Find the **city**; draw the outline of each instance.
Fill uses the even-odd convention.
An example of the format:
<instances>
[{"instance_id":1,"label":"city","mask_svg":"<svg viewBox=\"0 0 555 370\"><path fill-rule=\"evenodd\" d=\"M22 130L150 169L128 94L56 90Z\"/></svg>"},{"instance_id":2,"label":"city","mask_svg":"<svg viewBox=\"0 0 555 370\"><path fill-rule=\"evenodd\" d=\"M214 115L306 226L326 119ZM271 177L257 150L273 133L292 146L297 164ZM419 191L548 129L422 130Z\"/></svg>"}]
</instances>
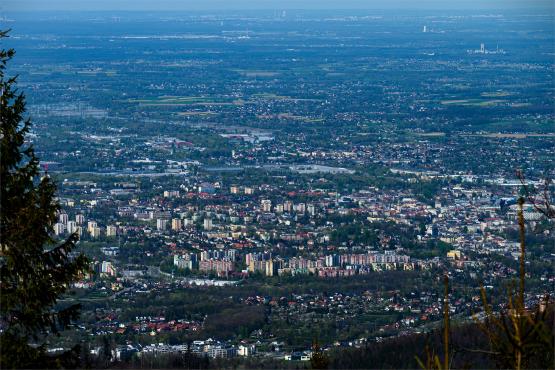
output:
<instances>
[{"instance_id":1,"label":"city","mask_svg":"<svg viewBox=\"0 0 555 370\"><path fill-rule=\"evenodd\" d=\"M3 12L3 21L11 31L3 43L17 52L6 73L18 76L17 87L24 92L32 126L26 138L40 160L40 174L56 183L56 200L60 206L51 225L53 238L58 244L75 234L79 239L69 257L87 256L89 269L59 298L56 307L79 303L81 316L46 342L47 353L56 355L79 343L90 368L316 368L313 355L324 356L332 368L348 368L347 356L368 356L375 349L385 357L406 340L413 347L397 361L361 365L365 368L417 368L414 357L424 354L424 340L445 326L445 314L461 334L484 315L484 291L495 313L505 310L507 290L519 277L525 259L526 287L522 308L540 307L555 285L555 239L552 212L555 143L553 13L533 14L515 10L492 11L288 10L177 12ZM526 253L522 252L521 216L526 229ZM452 361L462 368L468 354ZM469 367L494 364L483 359ZM444 276L451 290L444 295Z\"/></svg>"}]
</instances>

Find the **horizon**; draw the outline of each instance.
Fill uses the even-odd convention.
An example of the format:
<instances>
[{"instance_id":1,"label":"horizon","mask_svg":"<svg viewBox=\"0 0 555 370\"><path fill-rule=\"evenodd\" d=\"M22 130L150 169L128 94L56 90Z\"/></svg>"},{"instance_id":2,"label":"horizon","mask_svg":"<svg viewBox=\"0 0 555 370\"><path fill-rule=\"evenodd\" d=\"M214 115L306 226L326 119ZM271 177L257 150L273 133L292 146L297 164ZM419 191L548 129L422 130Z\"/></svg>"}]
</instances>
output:
<instances>
[{"instance_id":1,"label":"horizon","mask_svg":"<svg viewBox=\"0 0 555 370\"><path fill-rule=\"evenodd\" d=\"M260 10L392 10L401 9L409 11L420 10L475 10L479 11L488 10L546 10L555 11L555 6L553 2L545 0L535 0L531 1L513 0L509 1L495 0L445 1L431 0L421 1L416 4L412 1L404 0L395 0L385 3L377 1L351 0L342 1L338 7L337 2L329 0L325 1L304 0L300 2L290 0L284 1L270 0L264 1L242 0L232 2L221 0L213 0L200 4L193 1L162 0L155 3L145 0L121 0L109 1L105 0L89 1L54 0L47 3L39 0L25 0L4 3L0 8L1 12L39 12L60 11L69 12L122 11L171 11Z\"/></svg>"}]
</instances>

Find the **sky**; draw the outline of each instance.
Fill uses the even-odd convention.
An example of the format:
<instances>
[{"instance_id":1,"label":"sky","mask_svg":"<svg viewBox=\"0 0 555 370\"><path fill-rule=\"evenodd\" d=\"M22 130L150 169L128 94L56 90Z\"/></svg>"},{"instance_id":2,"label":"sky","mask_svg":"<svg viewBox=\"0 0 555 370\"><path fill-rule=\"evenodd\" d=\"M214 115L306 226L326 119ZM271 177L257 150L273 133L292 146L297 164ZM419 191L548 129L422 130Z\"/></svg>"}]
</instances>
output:
<instances>
[{"instance_id":1,"label":"sky","mask_svg":"<svg viewBox=\"0 0 555 370\"><path fill-rule=\"evenodd\" d=\"M555 1L551 0L0 0L0 11L117 11L157 11L200 10L255 9L424 9L442 9L448 10L452 9L477 10L499 9L546 10L553 14L555 7Z\"/></svg>"}]
</instances>

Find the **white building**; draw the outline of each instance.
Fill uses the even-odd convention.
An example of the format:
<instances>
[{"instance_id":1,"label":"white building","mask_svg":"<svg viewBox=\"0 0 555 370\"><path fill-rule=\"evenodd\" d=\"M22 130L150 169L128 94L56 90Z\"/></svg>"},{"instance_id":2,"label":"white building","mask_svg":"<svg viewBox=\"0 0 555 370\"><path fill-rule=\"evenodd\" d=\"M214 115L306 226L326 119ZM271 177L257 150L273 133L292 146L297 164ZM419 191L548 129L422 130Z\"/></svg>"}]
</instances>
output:
<instances>
[{"instance_id":1,"label":"white building","mask_svg":"<svg viewBox=\"0 0 555 370\"><path fill-rule=\"evenodd\" d=\"M238 346L238 350L237 352L238 356L242 356L246 357L251 356L256 352L256 349L254 344L248 345L242 345L242 344Z\"/></svg>"},{"instance_id":2,"label":"white building","mask_svg":"<svg viewBox=\"0 0 555 370\"><path fill-rule=\"evenodd\" d=\"M307 210L310 216L315 216L316 212L316 208L314 204L308 204L307 206Z\"/></svg>"},{"instance_id":3,"label":"white building","mask_svg":"<svg viewBox=\"0 0 555 370\"><path fill-rule=\"evenodd\" d=\"M74 221L68 221L67 224L67 229L68 233L72 234L76 232L77 230L77 223Z\"/></svg>"},{"instance_id":4,"label":"white building","mask_svg":"<svg viewBox=\"0 0 555 370\"><path fill-rule=\"evenodd\" d=\"M262 200L261 203L262 211L265 212L271 212L272 203L271 200Z\"/></svg>"},{"instance_id":5,"label":"white building","mask_svg":"<svg viewBox=\"0 0 555 370\"><path fill-rule=\"evenodd\" d=\"M60 235L64 233L65 231L65 226L64 224L59 222L54 225L54 231L55 235Z\"/></svg>"},{"instance_id":6,"label":"white building","mask_svg":"<svg viewBox=\"0 0 555 370\"><path fill-rule=\"evenodd\" d=\"M67 213L61 213L59 216L59 222L65 225L68 222L69 218Z\"/></svg>"},{"instance_id":7,"label":"white building","mask_svg":"<svg viewBox=\"0 0 555 370\"><path fill-rule=\"evenodd\" d=\"M205 218L204 221L204 230L212 230L213 226L212 220L208 218Z\"/></svg>"},{"instance_id":8,"label":"white building","mask_svg":"<svg viewBox=\"0 0 555 370\"><path fill-rule=\"evenodd\" d=\"M159 231L163 231L167 229L167 220L165 219L157 219L157 230Z\"/></svg>"},{"instance_id":9,"label":"white building","mask_svg":"<svg viewBox=\"0 0 555 370\"><path fill-rule=\"evenodd\" d=\"M83 224L85 220L85 219L84 215L80 214L77 214L75 217L75 222L79 225Z\"/></svg>"}]
</instances>

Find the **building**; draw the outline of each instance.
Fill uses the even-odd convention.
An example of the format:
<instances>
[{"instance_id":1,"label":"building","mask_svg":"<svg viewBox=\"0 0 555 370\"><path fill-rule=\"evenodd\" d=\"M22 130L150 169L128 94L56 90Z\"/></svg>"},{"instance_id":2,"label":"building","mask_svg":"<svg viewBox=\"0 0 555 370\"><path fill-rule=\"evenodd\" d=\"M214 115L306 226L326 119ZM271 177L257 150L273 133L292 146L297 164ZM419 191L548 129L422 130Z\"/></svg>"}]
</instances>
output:
<instances>
[{"instance_id":1,"label":"building","mask_svg":"<svg viewBox=\"0 0 555 370\"><path fill-rule=\"evenodd\" d=\"M256 348L254 344L246 345L241 344L238 347L237 355L240 356L246 357L251 356L256 353Z\"/></svg>"},{"instance_id":2,"label":"building","mask_svg":"<svg viewBox=\"0 0 555 370\"><path fill-rule=\"evenodd\" d=\"M254 194L254 189L251 187L245 187L244 189L244 193L247 195L251 195Z\"/></svg>"},{"instance_id":3,"label":"building","mask_svg":"<svg viewBox=\"0 0 555 370\"><path fill-rule=\"evenodd\" d=\"M198 191L199 193L203 193L214 194L216 191L216 189L214 185L210 183L206 182L202 182L198 187Z\"/></svg>"},{"instance_id":4,"label":"building","mask_svg":"<svg viewBox=\"0 0 555 370\"><path fill-rule=\"evenodd\" d=\"M85 221L85 219L84 215L80 214L77 214L75 217L75 221L78 225L82 225Z\"/></svg>"},{"instance_id":5,"label":"building","mask_svg":"<svg viewBox=\"0 0 555 370\"><path fill-rule=\"evenodd\" d=\"M282 268L282 264L280 260L275 260L269 259L271 260L265 261L265 275L268 276L277 276L278 274L278 270Z\"/></svg>"},{"instance_id":6,"label":"building","mask_svg":"<svg viewBox=\"0 0 555 370\"><path fill-rule=\"evenodd\" d=\"M63 223L59 222L54 225L54 231L55 235L60 235L64 234L65 230L65 225Z\"/></svg>"},{"instance_id":7,"label":"building","mask_svg":"<svg viewBox=\"0 0 555 370\"><path fill-rule=\"evenodd\" d=\"M98 225L96 221L89 221L87 224L87 231L92 234L93 229L97 227Z\"/></svg>"},{"instance_id":8,"label":"building","mask_svg":"<svg viewBox=\"0 0 555 370\"><path fill-rule=\"evenodd\" d=\"M239 187L234 185L230 187L230 193L233 194L239 194L240 189Z\"/></svg>"},{"instance_id":9,"label":"building","mask_svg":"<svg viewBox=\"0 0 555 370\"><path fill-rule=\"evenodd\" d=\"M64 224L64 225L68 223L69 218L67 214L68 213L61 213L58 218L60 223Z\"/></svg>"},{"instance_id":10,"label":"building","mask_svg":"<svg viewBox=\"0 0 555 370\"><path fill-rule=\"evenodd\" d=\"M214 358L229 358L236 357L237 353L237 349L231 346L215 345L209 345L206 352L209 357Z\"/></svg>"},{"instance_id":11,"label":"building","mask_svg":"<svg viewBox=\"0 0 555 370\"><path fill-rule=\"evenodd\" d=\"M118 226L110 225L106 227L106 236L111 237L112 237L117 235L117 227Z\"/></svg>"},{"instance_id":12,"label":"building","mask_svg":"<svg viewBox=\"0 0 555 370\"><path fill-rule=\"evenodd\" d=\"M181 219L175 218L173 219L172 220L171 227L173 231L180 231L182 228L182 223Z\"/></svg>"},{"instance_id":13,"label":"building","mask_svg":"<svg viewBox=\"0 0 555 370\"><path fill-rule=\"evenodd\" d=\"M261 201L261 205L262 211L267 213L271 212L272 204L271 200L268 200L266 199Z\"/></svg>"},{"instance_id":14,"label":"building","mask_svg":"<svg viewBox=\"0 0 555 370\"><path fill-rule=\"evenodd\" d=\"M293 208L293 202L292 202L288 200L283 203L283 209L284 211L289 213L292 212Z\"/></svg>"},{"instance_id":15,"label":"building","mask_svg":"<svg viewBox=\"0 0 555 370\"><path fill-rule=\"evenodd\" d=\"M191 270L197 267L198 263L198 259L196 254L192 253L188 254L176 255L174 255L174 266L175 266L180 269L187 269Z\"/></svg>"},{"instance_id":16,"label":"building","mask_svg":"<svg viewBox=\"0 0 555 370\"><path fill-rule=\"evenodd\" d=\"M167 222L169 222L165 219L157 219L157 230L160 231L165 231L167 228Z\"/></svg>"},{"instance_id":17,"label":"building","mask_svg":"<svg viewBox=\"0 0 555 370\"><path fill-rule=\"evenodd\" d=\"M340 259L338 255L334 254L332 255L327 255L325 258L325 264L327 267L331 267L338 266L339 264Z\"/></svg>"},{"instance_id":18,"label":"building","mask_svg":"<svg viewBox=\"0 0 555 370\"><path fill-rule=\"evenodd\" d=\"M98 226L91 228L89 232L92 238L99 238L101 234L101 230L100 227L96 227Z\"/></svg>"},{"instance_id":19,"label":"building","mask_svg":"<svg viewBox=\"0 0 555 370\"><path fill-rule=\"evenodd\" d=\"M77 223L74 221L68 221L67 224L67 232L71 234L75 233L77 230Z\"/></svg>"},{"instance_id":20,"label":"building","mask_svg":"<svg viewBox=\"0 0 555 370\"><path fill-rule=\"evenodd\" d=\"M112 263L108 261L103 261L100 265L100 273L103 274L110 276L115 276L116 274L116 270Z\"/></svg>"},{"instance_id":21,"label":"building","mask_svg":"<svg viewBox=\"0 0 555 370\"><path fill-rule=\"evenodd\" d=\"M308 204L307 207L307 211L310 216L315 216L316 214L316 208L314 204Z\"/></svg>"},{"instance_id":22,"label":"building","mask_svg":"<svg viewBox=\"0 0 555 370\"><path fill-rule=\"evenodd\" d=\"M219 276L227 276L228 273L234 271L234 264L232 261L211 259L209 260L199 261L199 271L207 273L211 272L215 272Z\"/></svg>"},{"instance_id":23,"label":"building","mask_svg":"<svg viewBox=\"0 0 555 370\"><path fill-rule=\"evenodd\" d=\"M212 230L213 226L212 220L209 218L205 218L203 223L204 229L205 230L210 231L208 230Z\"/></svg>"},{"instance_id":24,"label":"building","mask_svg":"<svg viewBox=\"0 0 555 370\"><path fill-rule=\"evenodd\" d=\"M461 252L458 250L451 250L447 252L447 257L448 259L459 260L461 259Z\"/></svg>"},{"instance_id":25,"label":"building","mask_svg":"<svg viewBox=\"0 0 555 370\"><path fill-rule=\"evenodd\" d=\"M167 198L179 197L179 191L175 190L170 190L172 191L164 191L163 195L166 199Z\"/></svg>"},{"instance_id":26,"label":"building","mask_svg":"<svg viewBox=\"0 0 555 370\"><path fill-rule=\"evenodd\" d=\"M284 356L284 360L289 361L310 361L312 355L311 351L304 351L302 352L293 352L290 354Z\"/></svg>"}]
</instances>

